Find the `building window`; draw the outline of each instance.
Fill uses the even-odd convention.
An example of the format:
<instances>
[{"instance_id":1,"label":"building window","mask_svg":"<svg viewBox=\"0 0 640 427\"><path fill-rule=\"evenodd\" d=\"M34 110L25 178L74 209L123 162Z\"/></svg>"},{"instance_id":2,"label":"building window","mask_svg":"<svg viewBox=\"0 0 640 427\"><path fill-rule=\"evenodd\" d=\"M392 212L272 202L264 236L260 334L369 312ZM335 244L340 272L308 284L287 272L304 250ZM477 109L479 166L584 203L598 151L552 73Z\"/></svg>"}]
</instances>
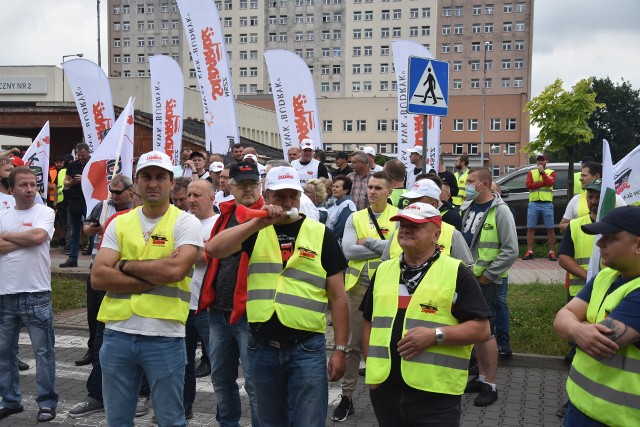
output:
<instances>
[{"instance_id":1,"label":"building window","mask_svg":"<svg viewBox=\"0 0 640 427\"><path fill-rule=\"evenodd\" d=\"M342 14L340 13L334 13L333 16L333 21L336 22L341 22L342 20Z\"/></svg>"},{"instance_id":2,"label":"building window","mask_svg":"<svg viewBox=\"0 0 640 427\"><path fill-rule=\"evenodd\" d=\"M473 5L472 8L472 15L475 16L480 15L481 13L482 6L480 5Z\"/></svg>"},{"instance_id":3,"label":"building window","mask_svg":"<svg viewBox=\"0 0 640 427\"><path fill-rule=\"evenodd\" d=\"M155 21L148 21L147 24L147 30L154 30L155 26Z\"/></svg>"},{"instance_id":4,"label":"building window","mask_svg":"<svg viewBox=\"0 0 640 427\"><path fill-rule=\"evenodd\" d=\"M475 34L481 33L481 28L482 28L481 24L472 24L472 33Z\"/></svg>"},{"instance_id":5,"label":"building window","mask_svg":"<svg viewBox=\"0 0 640 427\"><path fill-rule=\"evenodd\" d=\"M114 22L113 27L113 31L116 32L120 31L121 24L119 23L121 22Z\"/></svg>"},{"instance_id":6,"label":"building window","mask_svg":"<svg viewBox=\"0 0 640 427\"><path fill-rule=\"evenodd\" d=\"M388 56L389 54L389 46L381 46L381 56ZM365 48L365 56L366 54L366 46Z\"/></svg>"},{"instance_id":7,"label":"building window","mask_svg":"<svg viewBox=\"0 0 640 427\"><path fill-rule=\"evenodd\" d=\"M515 77L514 80L514 87L519 87L517 88L523 87L523 78L521 77Z\"/></svg>"},{"instance_id":8,"label":"building window","mask_svg":"<svg viewBox=\"0 0 640 427\"><path fill-rule=\"evenodd\" d=\"M341 89L341 83L339 82L333 82L333 91L335 92L339 92Z\"/></svg>"},{"instance_id":9,"label":"building window","mask_svg":"<svg viewBox=\"0 0 640 427\"><path fill-rule=\"evenodd\" d=\"M505 124L505 130L510 131L515 131L517 127L517 119L513 118L507 118Z\"/></svg>"},{"instance_id":10,"label":"building window","mask_svg":"<svg viewBox=\"0 0 640 427\"><path fill-rule=\"evenodd\" d=\"M180 43L179 36L172 36L172 45L179 45Z\"/></svg>"},{"instance_id":11,"label":"building window","mask_svg":"<svg viewBox=\"0 0 640 427\"><path fill-rule=\"evenodd\" d=\"M144 4L139 4L137 7L137 12L143 14L145 11L144 6L145 8Z\"/></svg>"},{"instance_id":12,"label":"building window","mask_svg":"<svg viewBox=\"0 0 640 427\"><path fill-rule=\"evenodd\" d=\"M514 69L522 69L524 66L524 60L522 59L515 59L514 62Z\"/></svg>"},{"instance_id":13,"label":"building window","mask_svg":"<svg viewBox=\"0 0 640 427\"><path fill-rule=\"evenodd\" d=\"M515 43L515 49L516 51L520 51L524 50L524 40L516 40Z\"/></svg>"},{"instance_id":14,"label":"building window","mask_svg":"<svg viewBox=\"0 0 640 427\"><path fill-rule=\"evenodd\" d=\"M449 25L443 25L442 28L442 35L450 35L451 33L451 26Z\"/></svg>"},{"instance_id":15,"label":"building window","mask_svg":"<svg viewBox=\"0 0 640 427\"><path fill-rule=\"evenodd\" d=\"M461 53L463 50L463 44L461 43L455 43L454 45L454 49L453 49L455 53Z\"/></svg>"},{"instance_id":16,"label":"building window","mask_svg":"<svg viewBox=\"0 0 640 427\"><path fill-rule=\"evenodd\" d=\"M526 11L526 4L524 3L516 3L516 12L521 13L522 13Z\"/></svg>"},{"instance_id":17,"label":"building window","mask_svg":"<svg viewBox=\"0 0 640 427\"><path fill-rule=\"evenodd\" d=\"M239 25L240 27L244 27L247 26L248 22L248 21L247 17L240 17L239 20Z\"/></svg>"},{"instance_id":18,"label":"building window","mask_svg":"<svg viewBox=\"0 0 640 427\"><path fill-rule=\"evenodd\" d=\"M453 131L463 131L464 129L464 121L461 119L454 119L453 122Z\"/></svg>"},{"instance_id":19,"label":"building window","mask_svg":"<svg viewBox=\"0 0 640 427\"><path fill-rule=\"evenodd\" d=\"M239 87L239 92L242 94L246 94L247 92L247 85L245 84L240 84Z\"/></svg>"},{"instance_id":20,"label":"building window","mask_svg":"<svg viewBox=\"0 0 640 427\"><path fill-rule=\"evenodd\" d=\"M362 13L361 11L357 11L353 13L353 20L356 21L361 21L362 19Z\"/></svg>"},{"instance_id":21,"label":"building window","mask_svg":"<svg viewBox=\"0 0 640 427\"><path fill-rule=\"evenodd\" d=\"M147 40L147 46L153 46L155 45L155 41L154 37L148 37Z\"/></svg>"},{"instance_id":22,"label":"building window","mask_svg":"<svg viewBox=\"0 0 640 427\"><path fill-rule=\"evenodd\" d=\"M391 122L391 131L393 132L397 132L398 130L398 119L392 119Z\"/></svg>"},{"instance_id":23,"label":"building window","mask_svg":"<svg viewBox=\"0 0 640 427\"><path fill-rule=\"evenodd\" d=\"M364 14L364 20L367 21L372 21L373 19L373 11L365 11Z\"/></svg>"},{"instance_id":24,"label":"building window","mask_svg":"<svg viewBox=\"0 0 640 427\"><path fill-rule=\"evenodd\" d=\"M454 61L453 66L453 71L461 71L462 69L462 61Z\"/></svg>"},{"instance_id":25,"label":"building window","mask_svg":"<svg viewBox=\"0 0 640 427\"><path fill-rule=\"evenodd\" d=\"M470 85L472 89L476 89L480 88L480 84L479 79L471 79L471 85Z\"/></svg>"},{"instance_id":26,"label":"building window","mask_svg":"<svg viewBox=\"0 0 640 427\"><path fill-rule=\"evenodd\" d=\"M121 47L121 40L119 39L114 39L114 47Z\"/></svg>"},{"instance_id":27,"label":"building window","mask_svg":"<svg viewBox=\"0 0 640 427\"><path fill-rule=\"evenodd\" d=\"M330 49L328 48L322 48L321 55L322 53L322 57L330 57Z\"/></svg>"},{"instance_id":28,"label":"building window","mask_svg":"<svg viewBox=\"0 0 640 427\"><path fill-rule=\"evenodd\" d=\"M326 132L332 132L333 126L332 120L323 120L323 131Z\"/></svg>"},{"instance_id":29,"label":"building window","mask_svg":"<svg viewBox=\"0 0 640 427\"><path fill-rule=\"evenodd\" d=\"M500 174L500 167L498 166L493 166L492 169L492 176L494 177L498 177Z\"/></svg>"},{"instance_id":30,"label":"building window","mask_svg":"<svg viewBox=\"0 0 640 427\"><path fill-rule=\"evenodd\" d=\"M359 92L360 90L360 82L358 81L359 82L354 81L353 83L352 81L352 91L355 92Z\"/></svg>"},{"instance_id":31,"label":"building window","mask_svg":"<svg viewBox=\"0 0 640 427\"><path fill-rule=\"evenodd\" d=\"M509 59L503 59L501 63L502 64L501 67L503 69L510 69L511 67L511 60Z\"/></svg>"},{"instance_id":32,"label":"building window","mask_svg":"<svg viewBox=\"0 0 640 427\"><path fill-rule=\"evenodd\" d=\"M123 58L123 63L126 63L127 64L131 62L130 60L130 56L129 54L125 54Z\"/></svg>"},{"instance_id":33,"label":"building window","mask_svg":"<svg viewBox=\"0 0 640 427\"><path fill-rule=\"evenodd\" d=\"M329 92L329 83L327 82L322 82L321 85L321 92Z\"/></svg>"},{"instance_id":34,"label":"building window","mask_svg":"<svg viewBox=\"0 0 640 427\"><path fill-rule=\"evenodd\" d=\"M286 25L288 21L288 19L287 15L281 15L279 19L279 24L284 25Z\"/></svg>"},{"instance_id":35,"label":"building window","mask_svg":"<svg viewBox=\"0 0 640 427\"><path fill-rule=\"evenodd\" d=\"M418 19L419 15L419 11L418 8L413 8L411 9L410 10L410 19Z\"/></svg>"},{"instance_id":36,"label":"building window","mask_svg":"<svg viewBox=\"0 0 640 427\"><path fill-rule=\"evenodd\" d=\"M500 131L501 129L501 119L497 118L494 118L490 119L490 130L493 131Z\"/></svg>"},{"instance_id":37,"label":"building window","mask_svg":"<svg viewBox=\"0 0 640 427\"><path fill-rule=\"evenodd\" d=\"M311 14L307 14L306 17L306 22L309 23L314 23L315 21L315 15Z\"/></svg>"},{"instance_id":38,"label":"building window","mask_svg":"<svg viewBox=\"0 0 640 427\"><path fill-rule=\"evenodd\" d=\"M251 67L249 71L250 71L250 76L253 77L257 77L258 75L258 71L256 67Z\"/></svg>"},{"instance_id":39,"label":"building window","mask_svg":"<svg viewBox=\"0 0 640 427\"><path fill-rule=\"evenodd\" d=\"M506 144L506 155L516 155L516 144L512 143L508 144Z\"/></svg>"},{"instance_id":40,"label":"building window","mask_svg":"<svg viewBox=\"0 0 640 427\"><path fill-rule=\"evenodd\" d=\"M154 4L147 4L147 13L149 13L150 14L155 12L155 8Z\"/></svg>"},{"instance_id":41,"label":"building window","mask_svg":"<svg viewBox=\"0 0 640 427\"><path fill-rule=\"evenodd\" d=\"M515 25L515 31L520 32L526 31L525 30L525 25L524 21L517 21Z\"/></svg>"},{"instance_id":42,"label":"building window","mask_svg":"<svg viewBox=\"0 0 640 427\"><path fill-rule=\"evenodd\" d=\"M468 144L468 154L471 155L475 155L479 154L479 152L478 148L479 144L475 144L471 143L473 144Z\"/></svg>"},{"instance_id":43,"label":"building window","mask_svg":"<svg viewBox=\"0 0 640 427\"><path fill-rule=\"evenodd\" d=\"M499 155L500 153L500 145L498 144L492 144L489 146L490 150L490 154L493 155Z\"/></svg>"},{"instance_id":44,"label":"building window","mask_svg":"<svg viewBox=\"0 0 640 427\"><path fill-rule=\"evenodd\" d=\"M384 120L378 120L377 123L377 130L380 132L386 132L388 128L387 125L388 123L386 119Z\"/></svg>"},{"instance_id":45,"label":"building window","mask_svg":"<svg viewBox=\"0 0 640 427\"><path fill-rule=\"evenodd\" d=\"M512 30L512 23L510 22L504 22L503 25L503 32L511 32Z\"/></svg>"},{"instance_id":46,"label":"building window","mask_svg":"<svg viewBox=\"0 0 640 427\"><path fill-rule=\"evenodd\" d=\"M119 5L117 5L113 7L113 13L114 15L118 15L120 14L120 10L121 10Z\"/></svg>"},{"instance_id":47,"label":"building window","mask_svg":"<svg viewBox=\"0 0 640 427\"><path fill-rule=\"evenodd\" d=\"M501 81L501 87L504 88L509 88L510 86L510 78L506 77L508 78L502 78Z\"/></svg>"},{"instance_id":48,"label":"building window","mask_svg":"<svg viewBox=\"0 0 640 427\"><path fill-rule=\"evenodd\" d=\"M489 52L492 51L493 51L493 42L491 41L486 41L485 44L485 51Z\"/></svg>"},{"instance_id":49,"label":"building window","mask_svg":"<svg viewBox=\"0 0 640 427\"><path fill-rule=\"evenodd\" d=\"M137 57L138 59L138 63L144 63L145 61L145 55L143 54L138 54Z\"/></svg>"},{"instance_id":50,"label":"building window","mask_svg":"<svg viewBox=\"0 0 640 427\"><path fill-rule=\"evenodd\" d=\"M506 13L512 13L513 11L513 4L511 3L505 3L503 7L503 12Z\"/></svg>"},{"instance_id":51,"label":"building window","mask_svg":"<svg viewBox=\"0 0 640 427\"><path fill-rule=\"evenodd\" d=\"M341 74L341 66L337 64L335 65L333 65L333 73L334 75L338 75Z\"/></svg>"},{"instance_id":52,"label":"building window","mask_svg":"<svg viewBox=\"0 0 640 427\"><path fill-rule=\"evenodd\" d=\"M328 30L323 30L322 33L322 40L329 40L330 38L330 31Z\"/></svg>"},{"instance_id":53,"label":"building window","mask_svg":"<svg viewBox=\"0 0 640 427\"><path fill-rule=\"evenodd\" d=\"M361 29L354 29L353 34L353 39L361 39L361 34L362 36Z\"/></svg>"},{"instance_id":54,"label":"building window","mask_svg":"<svg viewBox=\"0 0 640 427\"><path fill-rule=\"evenodd\" d=\"M240 77L247 77L247 69L246 67L242 67L239 69L239 73Z\"/></svg>"},{"instance_id":55,"label":"building window","mask_svg":"<svg viewBox=\"0 0 640 427\"><path fill-rule=\"evenodd\" d=\"M453 144L453 154L456 155L460 155L464 154L463 145L464 144Z\"/></svg>"},{"instance_id":56,"label":"building window","mask_svg":"<svg viewBox=\"0 0 640 427\"><path fill-rule=\"evenodd\" d=\"M478 119L468 119L468 131L477 131L478 129Z\"/></svg>"},{"instance_id":57,"label":"building window","mask_svg":"<svg viewBox=\"0 0 640 427\"><path fill-rule=\"evenodd\" d=\"M130 39L128 38L124 38L123 41L123 47L130 47Z\"/></svg>"},{"instance_id":58,"label":"building window","mask_svg":"<svg viewBox=\"0 0 640 427\"><path fill-rule=\"evenodd\" d=\"M366 74L371 74L372 72L372 64L364 64L363 69L363 73Z\"/></svg>"},{"instance_id":59,"label":"building window","mask_svg":"<svg viewBox=\"0 0 640 427\"><path fill-rule=\"evenodd\" d=\"M389 86L388 81L380 81L380 91L387 91L389 90Z\"/></svg>"},{"instance_id":60,"label":"building window","mask_svg":"<svg viewBox=\"0 0 640 427\"><path fill-rule=\"evenodd\" d=\"M113 62L119 64L121 62L121 58L120 55L114 55L113 60Z\"/></svg>"},{"instance_id":61,"label":"building window","mask_svg":"<svg viewBox=\"0 0 640 427\"><path fill-rule=\"evenodd\" d=\"M130 12L130 6L128 5L123 5L122 8L123 10L123 14L129 14Z\"/></svg>"},{"instance_id":62,"label":"building window","mask_svg":"<svg viewBox=\"0 0 640 427\"><path fill-rule=\"evenodd\" d=\"M359 132L366 132L366 120L357 120L356 123L356 131Z\"/></svg>"},{"instance_id":63,"label":"building window","mask_svg":"<svg viewBox=\"0 0 640 427\"><path fill-rule=\"evenodd\" d=\"M443 7L442 10L442 16L448 17L452 16L452 8L450 7Z\"/></svg>"},{"instance_id":64,"label":"building window","mask_svg":"<svg viewBox=\"0 0 640 427\"><path fill-rule=\"evenodd\" d=\"M343 132L352 132L353 130L353 121L351 120L343 120Z\"/></svg>"},{"instance_id":65,"label":"building window","mask_svg":"<svg viewBox=\"0 0 640 427\"><path fill-rule=\"evenodd\" d=\"M505 51L510 51L511 49L511 41L503 41L502 44L502 50Z\"/></svg>"},{"instance_id":66,"label":"building window","mask_svg":"<svg viewBox=\"0 0 640 427\"><path fill-rule=\"evenodd\" d=\"M441 53L450 53L450 44L443 44L441 48Z\"/></svg>"},{"instance_id":67,"label":"building window","mask_svg":"<svg viewBox=\"0 0 640 427\"><path fill-rule=\"evenodd\" d=\"M485 14L488 15L492 15L494 12L494 5L492 4L489 4L485 5Z\"/></svg>"},{"instance_id":68,"label":"building window","mask_svg":"<svg viewBox=\"0 0 640 427\"><path fill-rule=\"evenodd\" d=\"M421 35L424 36L429 36L430 34L430 26L424 26L422 27L421 28Z\"/></svg>"},{"instance_id":69,"label":"building window","mask_svg":"<svg viewBox=\"0 0 640 427\"><path fill-rule=\"evenodd\" d=\"M455 16L463 16L464 12L464 7L462 6L456 6L455 9Z\"/></svg>"},{"instance_id":70,"label":"building window","mask_svg":"<svg viewBox=\"0 0 640 427\"><path fill-rule=\"evenodd\" d=\"M287 40L287 34L286 32L283 32L279 33L279 41L284 42L288 41Z\"/></svg>"},{"instance_id":71,"label":"building window","mask_svg":"<svg viewBox=\"0 0 640 427\"><path fill-rule=\"evenodd\" d=\"M461 90L462 88L462 80L460 79L453 79L453 89L456 90Z\"/></svg>"},{"instance_id":72,"label":"building window","mask_svg":"<svg viewBox=\"0 0 640 427\"><path fill-rule=\"evenodd\" d=\"M128 21L124 21L122 25L123 32L124 31L129 31L130 29L130 22Z\"/></svg>"},{"instance_id":73,"label":"building window","mask_svg":"<svg viewBox=\"0 0 640 427\"><path fill-rule=\"evenodd\" d=\"M402 18L401 17L402 13L400 9L394 9L393 12L393 18L394 20L398 20Z\"/></svg>"},{"instance_id":74,"label":"building window","mask_svg":"<svg viewBox=\"0 0 640 427\"><path fill-rule=\"evenodd\" d=\"M372 88L372 84L371 81L364 81L363 84L363 91L367 92L371 92Z\"/></svg>"},{"instance_id":75,"label":"building window","mask_svg":"<svg viewBox=\"0 0 640 427\"><path fill-rule=\"evenodd\" d=\"M490 78L485 78L484 81L484 87L487 88L487 89L492 87L492 79Z\"/></svg>"},{"instance_id":76,"label":"building window","mask_svg":"<svg viewBox=\"0 0 640 427\"><path fill-rule=\"evenodd\" d=\"M425 18L430 18L430 7L425 7L427 8L422 8L422 17Z\"/></svg>"},{"instance_id":77,"label":"building window","mask_svg":"<svg viewBox=\"0 0 640 427\"><path fill-rule=\"evenodd\" d=\"M356 64L352 65L352 74L360 74L360 66L359 64Z\"/></svg>"},{"instance_id":78,"label":"building window","mask_svg":"<svg viewBox=\"0 0 640 427\"><path fill-rule=\"evenodd\" d=\"M341 57L341 48L339 47L334 47L333 50L332 56L335 57Z\"/></svg>"},{"instance_id":79,"label":"building window","mask_svg":"<svg viewBox=\"0 0 640 427\"><path fill-rule=\"evenodd\" d=\"M478 60L473 60L475 61L470 61L469 63L472 71L475 71L480 70L480 61Z\"/></svg>"},{"instance_id":80,"label":"building window","mask_svg":"<svg viewBox=\"0 0 640 427\"><path fill-rule=\"evenodd\" d=\"M472 42L471 52L480 52L480 42Z\"/></svg>"},{"instance_id":81,"label":"building window","mask_svg":"<svg viewBox=\"0 0 640 427\"><path fill-rule=\"evenodd\" d=\"M401 32L401 28L397 27L394 27L393 29L393 33L392 33L394 38L400 38L402 37Z\"/></svg>"},{"instance_id":82,"label":"building window","mask_svg":"<svg viewBox=\"0 0 640 427\"><path fill-rule=\"evenodd\" d=\"M333 30L333 39L336 40L340 40L341 38L341 30L337 29L335 30Z\"/></svg>"}]
</instances>

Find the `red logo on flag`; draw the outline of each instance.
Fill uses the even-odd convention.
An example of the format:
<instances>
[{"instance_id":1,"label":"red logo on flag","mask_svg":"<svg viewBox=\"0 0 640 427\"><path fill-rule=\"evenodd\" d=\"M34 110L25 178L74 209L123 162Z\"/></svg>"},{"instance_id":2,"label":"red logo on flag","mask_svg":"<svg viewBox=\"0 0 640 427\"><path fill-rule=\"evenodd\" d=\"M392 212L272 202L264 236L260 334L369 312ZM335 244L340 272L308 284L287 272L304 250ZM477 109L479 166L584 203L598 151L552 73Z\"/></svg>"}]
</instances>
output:
<instances>
[{"instance_id":1,"label":"red logo on flag","mask_svg":"<svg viewBox=\"0 0 640 427\"><path fill-rule=\"evenodd\" d=\"M203 46L203 52L207 69L208 79L212 87L212 91L211 95L214 100L223 95L223 88L219 70L218 69L218 63L221 58L222 50L221 43L213 43L214 30L210 26L201 31Z\"/></svg>"},{"instance_id":2,"label":"red logo on flag","mask_svg":"<svg viewBox=\"0 0 640 427\"><path fill-rule=\"evenodd\" d=\"M97 160L91 164L87 177L93 188L91 198L98 200L106 200L108 196L108 188L112 178L115 162L114 158L109 160ZM121 164L119 164L119 169L121 169Z\"/></svg>"},{"instance_id":3,"label":"red logo on flag","mask_svg":"<svg viewBox=\"0 0 640 427\"><path fill-rule=\"evenodd\" d=\"M293 107L297 133L300 142L305 139L308 138L310 130L315 127L313 120L313 110L305 110L305 105L307 101L306 96L302 94L298 95L293 97Z\"/></svg>"},{"instance_id":4,"label":"red logo on flag","mask_svg":"<svg viewBox=\"0 0 640 427\"><path fill-rule=\"evenodd\" d=\"M174 159L174 136L180 129L181 116L174 114L174 109L176 106L176 100L172 98L167 100L165 106L165 152L170 158Z\"/></svg>"},{"instance_id":5,"label":"red logo on flag","mask_svg":"<svg viewBox=\"0 0 640 427\"><path fill-rule=\"evenodd\" d=\"M111 128L111 119L105 117L104 114L105 106L104 108L104 103L100 101L93 105L93 112L95 124L95 129L97 133L98 140L101 141L102 135L104 135L104 132Z\"/></svg>"},{"instance_id":6,"label":"red logo on flag","mask_svg":"<svg viewBox=\"0 0 640 427\"><path fill-rule=\"evenodd\" d=\"M424 124L424 116L422 115L415 115L414 118L414 123L415 145L422 145L424 140L424 134L423 130Z\"/></svg>"}]
</instances>

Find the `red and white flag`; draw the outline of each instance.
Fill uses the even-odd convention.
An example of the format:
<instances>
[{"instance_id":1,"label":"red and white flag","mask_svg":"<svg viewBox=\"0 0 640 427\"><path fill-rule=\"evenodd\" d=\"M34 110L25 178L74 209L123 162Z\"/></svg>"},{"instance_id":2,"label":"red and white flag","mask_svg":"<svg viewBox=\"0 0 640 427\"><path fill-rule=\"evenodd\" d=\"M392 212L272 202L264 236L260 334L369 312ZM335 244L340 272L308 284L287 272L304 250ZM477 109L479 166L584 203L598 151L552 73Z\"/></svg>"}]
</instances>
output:
<instances>
[{"instance_id":1,"label":"red and white flag","mask_svg":"<svg viewBox=\"0 0 640 427\"><path fill-rule=\"evenodd\" d=\"M47 121L36 138L27 150L22 158L25 166L35 172L40 198L36 198L38 202L43 203L47 199L47 195L49 174L50 152L50 131L49 122Z\"/></svg>"},{"instance_id":2,"label":"red and white flag","mask_svg":"<svg viewBox=\"0 0 640 427\"><path fill-rule=\"evenodd\" d=\"M295 53L285 50L269 50L264 53L269 75L280 133L283 153L286 160L289 147L299 147L302 140L309 138L313 141L316 148L323 148L314 83L307 64Z\"/></svg>"},{"instance_id":3,"label":"red and white flag","mask_svg":"<svg viewBox=\"0 0 640 427\"><path fill-rule=\"evenodd\" d=\"M236 114L232 85L223 33L217 9L213 0L177 0L199 84L204 111L205 133L206 145L209 152L224 154L228 152L231 145L240 142Z\"/></svg>"},{"instance_id":4,"label":"red and white flag","mask_svg":"<svg viewBox=\"0 0 640 427\"><path fill-rule=\"evenodd\" d=\"M85 142L90 146L90 152L94 152L102 140L107 131L113 126L115 119L112 96L108 79L103 70L96 64L89 60L79 58L67 61L61 64L65 73L75 101L82 125Z\"/></svg>"},{"instance_id":5,"label":"red and white flag","mask_svg":"<svg viewBox=\"0 0 640 427\"><path fill-rule=\"evenodd\" d=\"M153 55L149 59L151 74L152 105L153 111L153 150L164 152L173 160L174 166L179 166L183 127L184 89L182 72L178 63L167 55Z\"/></svg>"},{"instance_id":6,"label":"red and white flag","mask_svg":"<svg viewBox=\"0 0 640 427\"><path fill-rule=\"evenodd\" d=\"M433 54L424 46L416 42L403 40L393 40L392 47L397 82L398 104L398 157L405 165L409 165L409 155L405 150L417 146L422 148L424 141L424 120L427 119L427 168L431 167L438 171L438 163L440 140L440 116L432 116L416 115L408 113L408 103L411 97L408 91L408 66L409 56L415 56L425 58L434 58Z\"/></svg>"},{"instance_id":7,"label":"red and white flag","mask_svg":"<svg viewBox=\"0 0 640 427\"><path fill-rule=\"evenodd\" d=\"M87 215L89 215L96 204L108 199L109 195L109 184L115 174L121 174L132 177L134 129L134 100L132 96L115 123L102 142L92 154L91 158L83 170L81 183L87 207Z\"/></svg>"}]
</instances>

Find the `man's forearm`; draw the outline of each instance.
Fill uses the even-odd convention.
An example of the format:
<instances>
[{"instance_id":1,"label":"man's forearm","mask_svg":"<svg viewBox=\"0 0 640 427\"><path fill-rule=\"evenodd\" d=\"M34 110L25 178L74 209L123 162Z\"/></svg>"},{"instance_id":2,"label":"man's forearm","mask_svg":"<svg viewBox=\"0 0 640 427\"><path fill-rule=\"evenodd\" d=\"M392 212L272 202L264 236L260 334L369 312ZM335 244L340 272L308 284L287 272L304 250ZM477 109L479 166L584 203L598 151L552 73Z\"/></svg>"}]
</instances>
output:
<instances>
[{"instance_id":1,"label":"man's forearm","mask_svg":"<svg viewBox=\"0 0 640 427\"><path fill-rule=\"evenodd\" d=\"M38 228L33 229L21 232L7 232L2 235L3 239L12 243L20 247L26 247L35 246L43 243L47 236L47 233L44 229Z\"/></svg>"},{"instance_id":2,"label":"man's forearm","mask_svg":"<svg viewBox=\"0 0 640 427\"><path fill-rule=\"evenodd\" d=\"M575 259L567 255L561 254L559 257L559 265L568 272L573 275L586 280L587 276L587 271L578 264Z\"/></svg>"},{"instance_id":3,"label":"man's forearm","mask_svg":"<svg viewBox=\"0 0 640 427\"><path fill-rule=\"evenodd\" d=\"M171 256L162 258L150 260L135 260L127 261L124 266L123 272L130 276L150 283L159 286L177 282L183 279L189 274L189 269L186 269L182 262L178 262Z\"/></svg>"},{"instance_id":4,"label":"man's forearm","mask_svg":"<svg viewBox=\"0 0 640 427\"><path fill-rule=\"evenodd\" d=\"M147 291L155 288L159 286L138 278L131 276L120 271L116 266L112 267L104 266L94 266L91 273L91 284L93 289L97 290L108 291L116 293L137 293Z\"/></svg>"},{"instance_id":5,"label":"man's forearm","mask_svg":"<svg viewBox=\"0 0 640 427\"><path fill-rule=\"evenodd\" d=\"M10 253L21 248L21 246L15 244L2 238L0 238L0 254L5 254Z\"/></svg>"},{"instance_id":6,"label":"man's forearm","mask_svg":"<svg viewBox=\"0 0 640 427\"><path fill-rule=\"evenodd\" d=\"M334 341L336 345L345 345L348 343L349 335L349 314L348 301L345 293L344 297L340 297L331 301L331 316L334 332Z\"/></svg>"}]
</instances>

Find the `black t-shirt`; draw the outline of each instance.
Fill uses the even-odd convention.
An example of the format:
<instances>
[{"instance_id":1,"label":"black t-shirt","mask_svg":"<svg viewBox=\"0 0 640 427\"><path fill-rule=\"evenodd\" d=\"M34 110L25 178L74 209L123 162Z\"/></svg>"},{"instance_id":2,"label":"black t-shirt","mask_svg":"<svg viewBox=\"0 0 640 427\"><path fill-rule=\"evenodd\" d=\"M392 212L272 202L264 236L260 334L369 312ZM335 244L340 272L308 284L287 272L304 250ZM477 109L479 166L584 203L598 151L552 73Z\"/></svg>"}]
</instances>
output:
<instances>
[{"instance_id":1,"label":"black t-shirt","mask_svg":"<svg viewBox=\"0 0 640 427\"><path fill-rule=\"evenodd\" d=\"M64 196L65 200L71 209L76 208L80 208L85 205L85 200L83 195L82 188L80 183L71 186L66 190L64 192ZM66 176L69 176L72 180L75 175L82 175L85 164L83 164L77 160L70 163L67 169ZM87 209L83 209L83 213Z\"/></svg>"},{"instance_id":2,"label":"black t-shirt","mask_svg":"<svg viewBox=\"0 0 640 427\"><path fill-rule=\"evenodd\" d=\"M442 214L442 220L447 223L455 227L458 231L462 231L462 218L460 212L459 207L453 205L446 200L440 208L441 213L446 211L446 213Z\"/></svg>"},{"instance_id":3,"label":"black t-shirt","mask_svg":"<svg viewBox=\"0 0 640 427\"><path fill-rule=\"evenodd\" d=\"M469 212L466 221L463 225L462 233L465 240L468 246L470 246L479 224L483 222L483 218L486 212L490 207L494 200L492 199L485 203L481 204L473 202L468 209Z\"/></svg>"},{"instance_id":4,"label":"black t-shirt","mask_svg":"<svg viewBox=\"0 0 640 427\"><path fill-rule=\"evenodd\" d=\"M457 196L459 189L457 181L454 174L446 169L444 172L438 172L438 176L439 176L443 183L449 185L450 189L451 196Z\"/></svg>"},{"instance_id":5,"label":"black t-shirt","mask_svg":"<svg viewBox=\"0 0 640 427\"><path fill-rule=\"evenodd\" d=\"M469 269L461 263L458 268L456 287L455 291L457 296L453 305L452 312L453 316L461 323L471 320L476 319L490 318L492 316L490 308L485 301L479 284L475 276ZM394 385L409 388L403 380L400 368L400 356L398 352L394 350L394 343L398 343L402 338L406 309L399 308L393 324L390 344L391 366L390 374L386 382L390 382ZM359 310L363 312L363 318L371 323L373 311L373 295L376 275L374 275L361 303ZM400 276L397 281L400 282Z\"/></svg>"},{"instance_id":6,"label":"black t-shirt","mask_svg":"<svg viewBox=\"0 0 640 427\"><path fill-rule=\"evenodd\" d=\"M271 319L263 323L251 323L250 326L253 334L265 340L284 341L301 338L312 334L312 332L294 329L284 326L279 320L275 312ZM341 272L346 268L348 264L336 239L332 232L325 226L322 248L321 263L326 272L326 276L328 277ZM273 225L280 244L284 269L287 261L292 255L296 240L303 222L304 221L300 220L289 224ZM258 233L255 233L242 243L242 248L250 258L257 239Z\"/></svg>"},{"instance_id":7,"label":"black t-shirt","mask_svg":"<svg viewBox=\"0 0 640 427\"><path fill-rule=\"evenodd\" d=\"M353 172L353 169L348 165L343 169L341 171L338 167L333 174L335 179L336 176L342 176L346 177L349 174Z\"/></svg>"}]
</instances>

